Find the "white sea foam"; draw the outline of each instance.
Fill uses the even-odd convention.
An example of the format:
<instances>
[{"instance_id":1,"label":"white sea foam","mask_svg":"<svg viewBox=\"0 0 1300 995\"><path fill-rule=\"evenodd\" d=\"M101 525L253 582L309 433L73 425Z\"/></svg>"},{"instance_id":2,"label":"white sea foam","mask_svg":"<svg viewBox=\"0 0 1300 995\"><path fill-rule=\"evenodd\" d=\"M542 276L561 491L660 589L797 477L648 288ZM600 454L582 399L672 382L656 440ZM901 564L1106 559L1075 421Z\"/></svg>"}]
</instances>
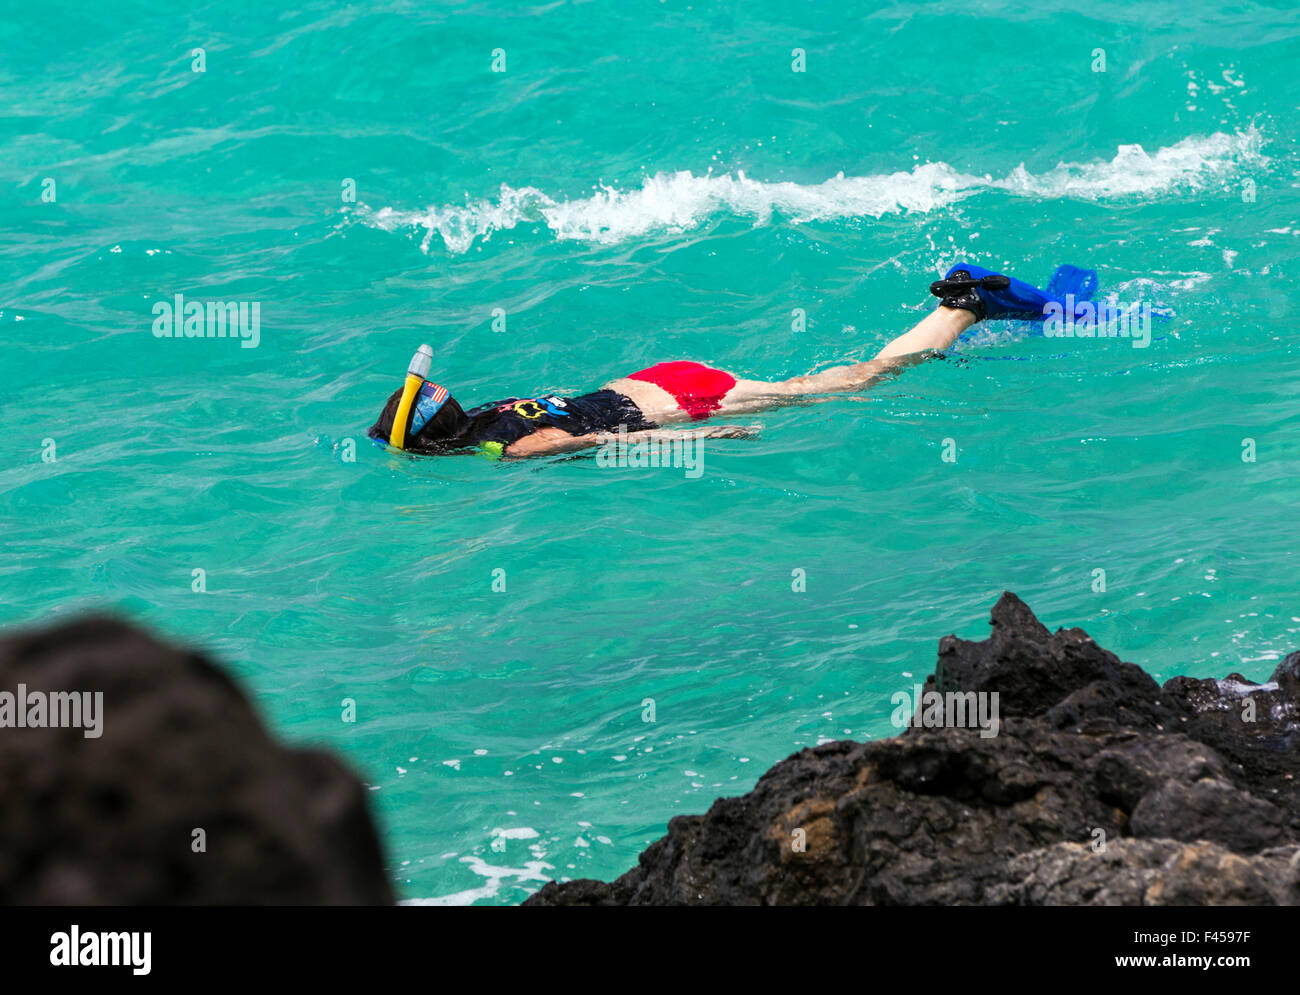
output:
<instances>
[{"instance_id":1,"label":"white sea foam","mask_svg":"<svg viewBox=\"0 0 1300 995\"><path fill-rule=\"evenodd\" d=\"M874 218L906 212L927 213L990 190L1037 200L1071 199L1095 201L1122 198L1153 198L1179 192L1195 192L1267 163L1260 133L1253 126L1245 132L1189 137L1149 154L1139 145L1120 146L1112 160L1061 164L1036 176L1021 165L1002 178L964 174L944 162L920 164L910 171L848 178L842 173L821 183L763 182L741 173L697 176L688 171L650 175L636 188L603 187L590 197L559 201L533 186L515 188L503 183L498 199L414 210L355 208L361 222L389 231L424 229L421 249L428 253L436 235L455 254L465 253L475 242L523 224L543 224L556 239L615 244L654 233L692 230L715 217L738 217L764 226L776 215L793 224L851 218Z\"/></svg>"},{"instance_id":2,"label":"white sea foam","mask_svg":"<svg viewBox=\"0 0 1300 995\"><path fill-rule=\"evenodd\" d=\"M545 882L552 878L547 872L553 866L540 859L526 862L523 867L513 867L493 865L476 856L461 857L461 862L467 865L470 870L484 879L484 883L479 887L439 897L406 899L397 903L404 906L465 906L481 900L494 898L499 892L503 882L508 880L519 883Z\"/></svg>"}]
</instances>

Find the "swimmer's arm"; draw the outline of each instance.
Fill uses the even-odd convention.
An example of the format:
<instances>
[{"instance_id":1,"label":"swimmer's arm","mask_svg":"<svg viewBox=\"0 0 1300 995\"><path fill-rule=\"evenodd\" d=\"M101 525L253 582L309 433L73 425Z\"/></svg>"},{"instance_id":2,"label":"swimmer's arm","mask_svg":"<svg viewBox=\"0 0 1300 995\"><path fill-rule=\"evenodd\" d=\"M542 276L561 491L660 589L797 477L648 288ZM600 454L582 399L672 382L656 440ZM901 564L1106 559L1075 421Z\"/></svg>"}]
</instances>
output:
<instances>
[{"instance_id":1,"label":"swimmer's arm","mask_svg":"<svg viewBox=\"0 0 1300 995\"><path fill-rule=\"evenodd\" d=\"M692 429L671 430L667 429L651 429L628 433L624 437L614 432L603 432L574 436L554 427L544 427L516 441L506 448L504 455L513 458L557 454L618 442L621 437L629 443L651 440L666 442L710 438L756 438L759 433L758 426L716 425Z\"/></svg>"},{"instance_id":2,"label":"swimmer's arm","mask_svg":"<svg viewBox=\"0 0 1300 995\"><path fill-rule=\"evenodd\" d=\"M597 444L595 435L574 436L554 427L542 427L510 444L504 451L505 456L516 458L551 454L579 450Z\"/></svg>"}]
</instances>

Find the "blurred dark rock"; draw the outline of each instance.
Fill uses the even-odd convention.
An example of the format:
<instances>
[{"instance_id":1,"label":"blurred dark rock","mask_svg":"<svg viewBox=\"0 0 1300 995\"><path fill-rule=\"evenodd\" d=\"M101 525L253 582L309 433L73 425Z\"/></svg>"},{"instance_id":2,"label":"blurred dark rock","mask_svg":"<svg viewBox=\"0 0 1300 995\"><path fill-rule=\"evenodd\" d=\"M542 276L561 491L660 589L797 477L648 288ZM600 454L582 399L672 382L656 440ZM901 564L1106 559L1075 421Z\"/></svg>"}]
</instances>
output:
<instances>
[{"instance_id":1,"label":"blurred dark rock","mask_svg":"<svg viewBox=\"0 0 1300 995\"><path fill-rule=\"evenodd\" d=\"M270 736L235 683L205 657L161 642L139 629L108 618L88 618L0 639L0 693L70 691L103 692L102 736L87 739L82 728L0 728L0 903L25 905L256 904L392 904L393 898L363 785L328 752L284 747ZM203 829L207 852L193 852L194 830Z\"/></svg>"}]
</instances>

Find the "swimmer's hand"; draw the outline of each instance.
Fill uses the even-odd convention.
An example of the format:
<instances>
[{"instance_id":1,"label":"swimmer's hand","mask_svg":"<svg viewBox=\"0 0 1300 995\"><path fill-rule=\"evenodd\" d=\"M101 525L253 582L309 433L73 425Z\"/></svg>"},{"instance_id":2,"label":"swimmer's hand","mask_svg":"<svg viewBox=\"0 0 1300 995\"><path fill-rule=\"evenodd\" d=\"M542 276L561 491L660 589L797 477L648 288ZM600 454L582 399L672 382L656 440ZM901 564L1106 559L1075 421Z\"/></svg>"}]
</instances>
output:
<instances>
[{"instance_id":1,"label":"swimmer's hand","mask_svg":"<svg viewBox=\"0 0 1300 995\"><path fill-rule=\"evenodd\" d=\"M550 455L617 443L622 439L629 443L651 440L662 442L708 438L727 439L754 439L759 437L761 429L758 425L747 426L735 425L712 425L689 429L652 429L628 433L622 436L615 432L601 432L576 437L554 427L544 427L516 441L506 448L505 455L511 458Z\"/></svg>"},{"instance_id":2,"label":"swimmer's hand","mask_svg":"<svg viewBox=\"0 0 1300 995\"><path fill-rule=\"evenodd\" d=\"M701 439L755 439L760 437L761 425L745 426L741 425L723 424L690 429L654 429L630 433L624 437L630 442L649 440L663 442L667 441ZM596 433L598 444L618 443L619 437L618 433Z\"/></svg>"},{"instance_id":3,"label":"swimmer's hand","mask_svg":"<svg viewBox=\"0 0 1300 995\"><path fill-rule=\"evenodd\" d=\"M710 426L705 429L709 434L703 436L709 438L745 439L758 439L761 435L761 425L756 424L747 426L741 425L726 425Z\"/></svg>"}]
</instances>

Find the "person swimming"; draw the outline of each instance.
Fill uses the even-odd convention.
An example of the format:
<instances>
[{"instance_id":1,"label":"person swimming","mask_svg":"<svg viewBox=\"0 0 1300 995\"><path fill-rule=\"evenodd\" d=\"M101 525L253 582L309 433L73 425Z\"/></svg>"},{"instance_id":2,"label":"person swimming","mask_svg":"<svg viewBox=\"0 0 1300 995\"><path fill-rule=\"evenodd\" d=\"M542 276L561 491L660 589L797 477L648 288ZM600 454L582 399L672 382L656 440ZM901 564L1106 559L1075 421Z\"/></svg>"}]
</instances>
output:
<instances>
[{"instance_id":1,"label":"person swimming","mask_svg":"<svg viewBox=\"0 0 1300 995\"><path fill-rule=\"evenodd\" d=\"M891 341L870 360L776 382L750 380L692 361L668 361L607 382L597 391L573 397L547 395L494 401L465 410L444 387L428 380L433 350L423 344L412 360L404 386L392 394L368 434L373 439L411 453L431 455L478 451L494 457L514 458L557 454L605 444L616 434L631 442L661 434L661 426L750 413L794 403L807 403L825 394L865 389L895 371L951 346L973 323L991 319L1042 320L1050 304L1059 308L1068 300L1079 309L1096 289L1096 273L1070 266L1059 267L1045 290L971 264L958 263L930 289L940 300L935 310L909 331ZM678 437L737 438L752 432L736 425L713 425L671 434Z\"/></svg>"}]
</instances>

